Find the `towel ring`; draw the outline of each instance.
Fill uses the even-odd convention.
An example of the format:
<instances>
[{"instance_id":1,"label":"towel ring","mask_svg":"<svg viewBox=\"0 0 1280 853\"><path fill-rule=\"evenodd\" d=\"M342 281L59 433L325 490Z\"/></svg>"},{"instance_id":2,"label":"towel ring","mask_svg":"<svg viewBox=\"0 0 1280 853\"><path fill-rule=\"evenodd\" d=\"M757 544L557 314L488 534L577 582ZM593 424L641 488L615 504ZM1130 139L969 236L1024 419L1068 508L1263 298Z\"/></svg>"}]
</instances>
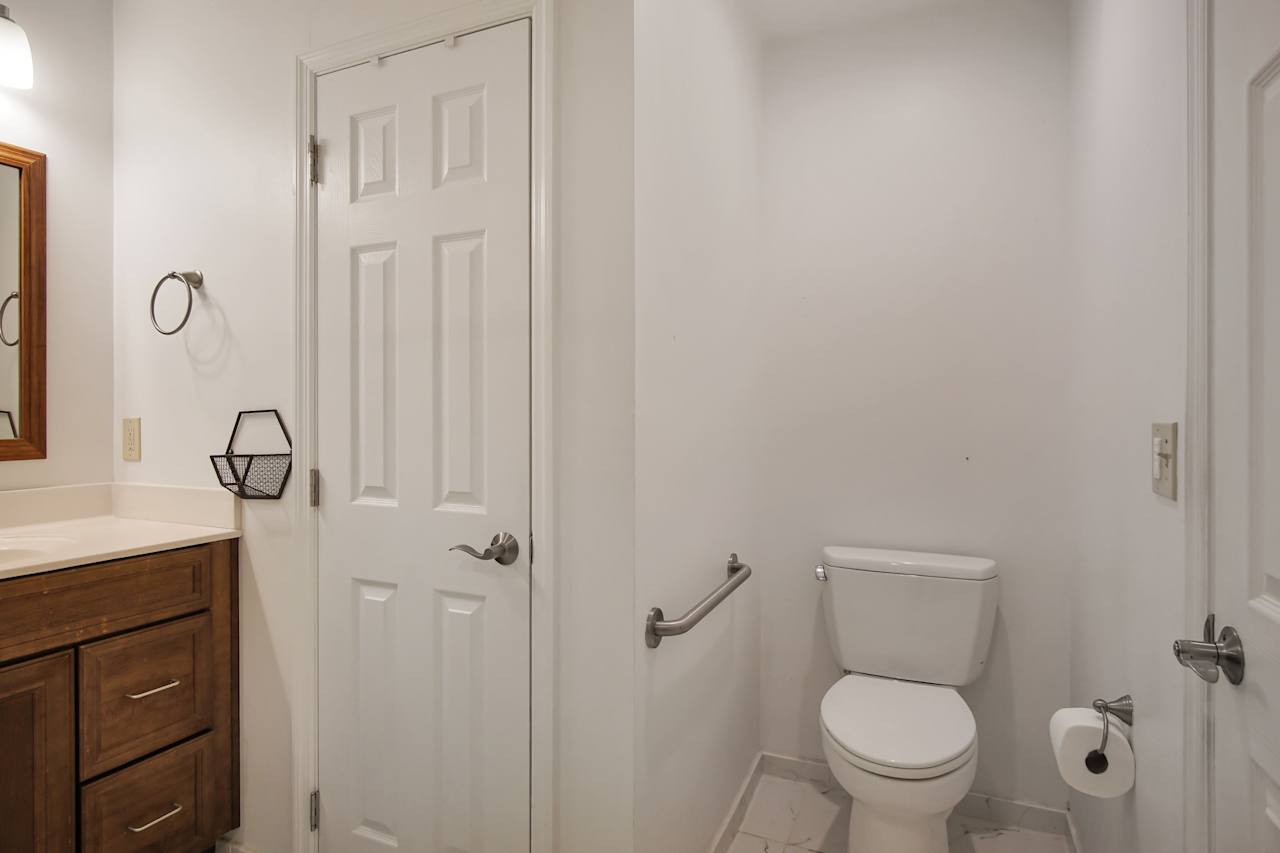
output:
<instances>
[{"instance_id":1,"label":"towel ring","mask_svg":"<svg viewBox=\"0 0 1280 853\"><path fill-rule=\"evenodd\" d=\"M19 337L11 341L5 338L3 326L5 313L11 301L19 299L19 293L15 290L0 303L0 344L9 347L16 347L19 343Z\"/></svg>"},{"instance_id":2,"label":"towel ring","mask_svg":"<svg viewBox=\"0 0 1280 853\"><path fill-rule=\"evenodd\" d=\"M172 271L161 278L157 283L152 293L150 303L150 318L154 328L161 334L166 336L175 334L184 328L190 316L193 303L193 290L202 288L204 281L202 272L198 271L180 272ZM183 318L176 328L166 331L158 323L155 313L155 306L156 298L162 286L170 279L181 281L186 287L187 301L186 309Z\"/></svg>"}]
</instances>

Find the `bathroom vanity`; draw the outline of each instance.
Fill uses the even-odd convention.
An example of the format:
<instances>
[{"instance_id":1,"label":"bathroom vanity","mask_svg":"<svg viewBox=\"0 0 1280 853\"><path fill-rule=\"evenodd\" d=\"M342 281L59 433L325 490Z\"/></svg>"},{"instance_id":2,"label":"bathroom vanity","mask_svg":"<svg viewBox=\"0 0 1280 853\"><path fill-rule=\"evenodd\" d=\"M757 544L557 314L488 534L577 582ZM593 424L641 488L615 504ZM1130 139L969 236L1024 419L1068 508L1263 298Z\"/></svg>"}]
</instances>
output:
<instances>
[{"instance_id":1,"label":"bathroom vanity","mask_svg":"<svg viewBox=\"0 0 1280 853\"><path fill-rule=\"evenodd\" d=\"M0 850L48 853L152 850L173 853L212 850L217 838L239 825L239 734L237 532L225 531L220 539L83 565L23 573L0 570ZM28 535L32 544L56 540Z\"/></svg>"}]
</instances>

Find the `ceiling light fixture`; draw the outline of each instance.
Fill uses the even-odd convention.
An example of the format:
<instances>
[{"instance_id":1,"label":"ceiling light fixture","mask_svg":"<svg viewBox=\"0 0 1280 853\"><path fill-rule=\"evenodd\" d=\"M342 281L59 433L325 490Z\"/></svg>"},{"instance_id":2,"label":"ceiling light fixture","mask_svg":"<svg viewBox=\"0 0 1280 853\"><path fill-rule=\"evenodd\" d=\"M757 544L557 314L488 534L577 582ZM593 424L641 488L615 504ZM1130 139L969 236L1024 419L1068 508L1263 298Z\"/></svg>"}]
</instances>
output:
<instances>
[{"instance_id":1,"label":"ceiling light fixture","mask_svg":"<svg viewBox=\"0 0 1280 853\"><path fill-rule=\"evenodd\" d=\"M12 20L7 6L0 4L0 85L22 89L31 89L33 84L33 66L29 42L24 29Z\"/></svg>"}]
</instances>

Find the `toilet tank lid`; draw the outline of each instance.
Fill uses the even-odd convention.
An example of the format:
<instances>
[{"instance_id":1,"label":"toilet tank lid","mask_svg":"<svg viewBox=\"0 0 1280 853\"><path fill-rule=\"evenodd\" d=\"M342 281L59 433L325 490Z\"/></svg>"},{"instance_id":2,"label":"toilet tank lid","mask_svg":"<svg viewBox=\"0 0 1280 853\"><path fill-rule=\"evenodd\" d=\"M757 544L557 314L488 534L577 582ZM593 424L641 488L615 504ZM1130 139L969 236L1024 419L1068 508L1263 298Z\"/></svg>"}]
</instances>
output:
<instances>
[{"instance_id":1,"label":"toilet tank lid","mask_svg":"<svg viewBox=\"0 0 1280 853\"><path fill-rule=\"evenodd\" d=\"M994 561L986 558L905 551L841 546L826 546L823 552L824 563L831 567L931 577L971 580L988 580L998 576L997 565Z\"/></svg>"}]
</instances>

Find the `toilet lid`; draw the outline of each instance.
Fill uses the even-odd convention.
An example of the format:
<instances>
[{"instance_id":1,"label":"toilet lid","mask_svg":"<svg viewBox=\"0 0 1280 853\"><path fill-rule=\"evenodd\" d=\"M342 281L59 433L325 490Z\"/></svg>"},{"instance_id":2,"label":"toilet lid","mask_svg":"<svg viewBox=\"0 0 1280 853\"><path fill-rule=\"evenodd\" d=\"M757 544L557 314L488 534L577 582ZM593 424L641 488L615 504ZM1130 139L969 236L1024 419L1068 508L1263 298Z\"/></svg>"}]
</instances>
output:
<instances>
[{"instance_id":1,"label":"toilet lid","mask_svg":"<svg viewBox=\"0 0 1280 853\"><path fill-rule=\"evenodd\" d=\"M948 687L855 674L840 679L825 695L821 704L821 721L833 740L858 763L886 769L884 775L912 778L940 775L963 763L973 751L976 739L976 725L971 710L955 690Z\"/></svg>"}]
</instances>

